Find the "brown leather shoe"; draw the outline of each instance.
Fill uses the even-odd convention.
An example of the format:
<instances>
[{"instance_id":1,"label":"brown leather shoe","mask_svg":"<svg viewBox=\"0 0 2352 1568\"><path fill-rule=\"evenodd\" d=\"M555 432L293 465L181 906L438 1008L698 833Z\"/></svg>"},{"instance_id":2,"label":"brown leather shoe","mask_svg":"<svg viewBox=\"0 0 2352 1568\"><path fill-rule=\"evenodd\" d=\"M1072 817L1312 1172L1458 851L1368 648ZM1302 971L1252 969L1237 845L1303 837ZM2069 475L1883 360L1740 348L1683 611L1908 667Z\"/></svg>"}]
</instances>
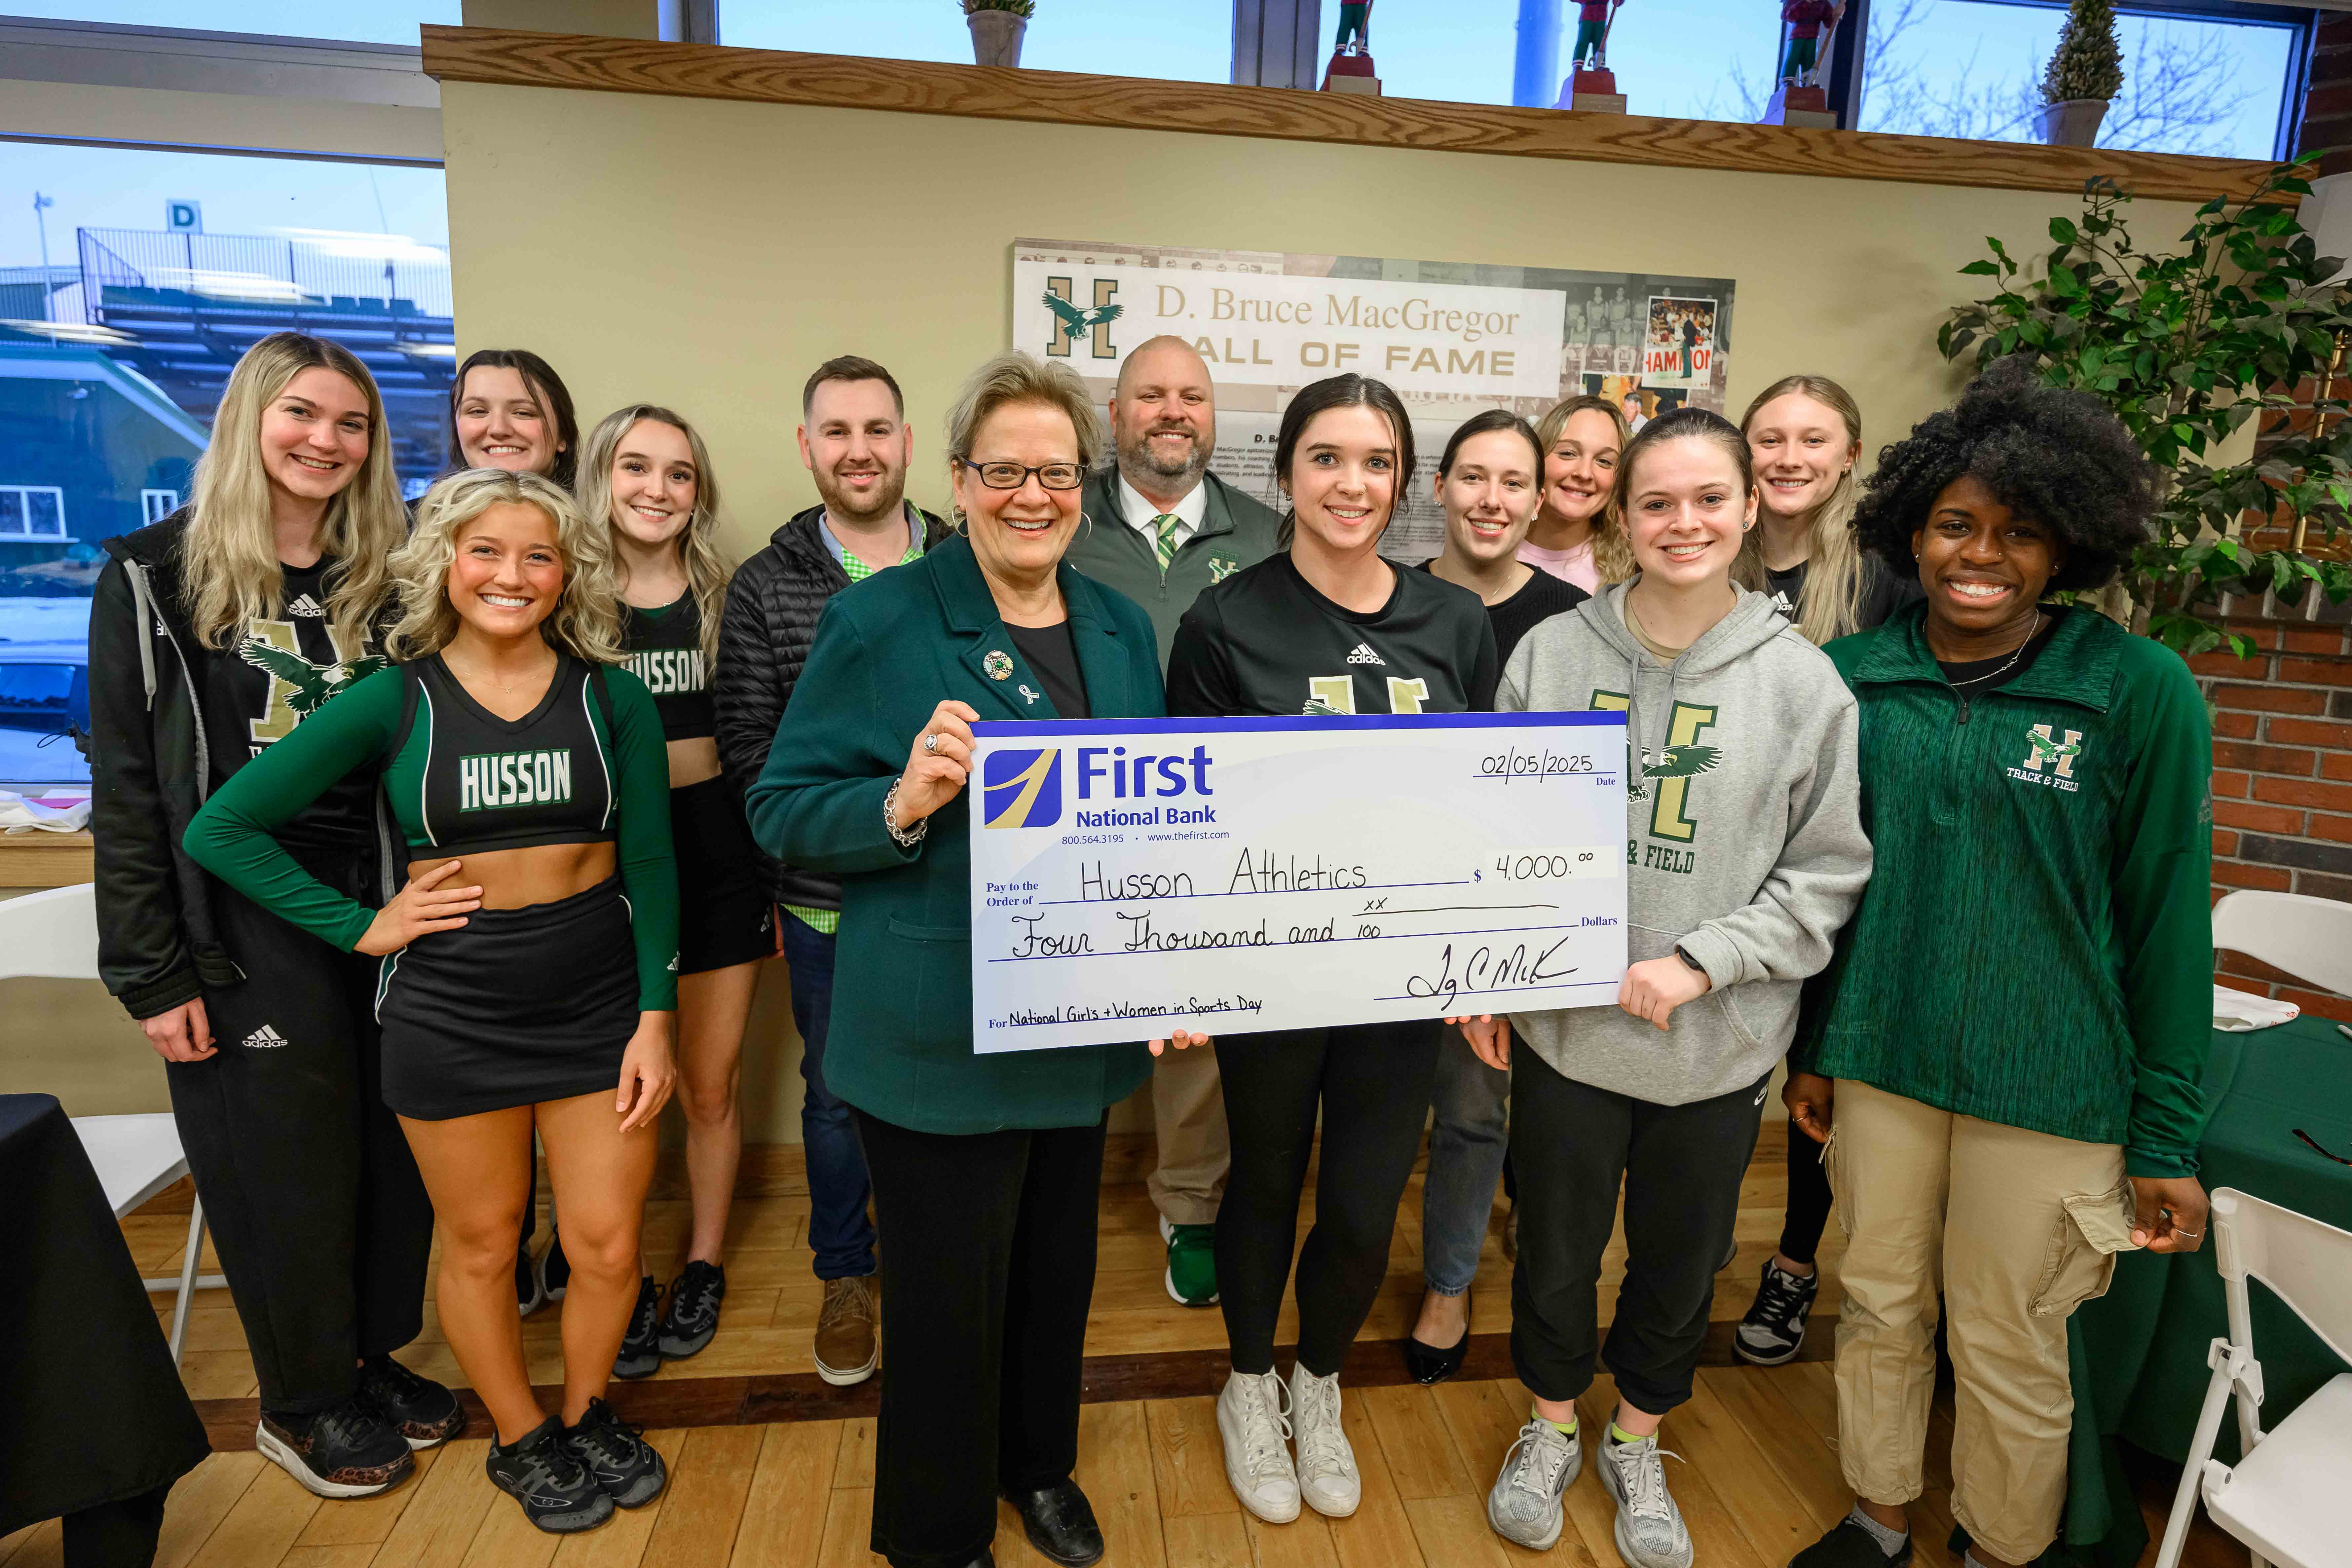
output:
<instances>
[{"instance_id":1,"label":"brown leather shoe","mask_svg":"<svg viewBox=\"0 0 2352 1568\"><path fill-rule=\"evenodd\" d=\"M814 1358L817 1373L830 1384L845 1386L861 1383L873 1373L878 1360L878 1289L874 1276L828 1279L814 1336Z\"/></svg>"}]
</instances>

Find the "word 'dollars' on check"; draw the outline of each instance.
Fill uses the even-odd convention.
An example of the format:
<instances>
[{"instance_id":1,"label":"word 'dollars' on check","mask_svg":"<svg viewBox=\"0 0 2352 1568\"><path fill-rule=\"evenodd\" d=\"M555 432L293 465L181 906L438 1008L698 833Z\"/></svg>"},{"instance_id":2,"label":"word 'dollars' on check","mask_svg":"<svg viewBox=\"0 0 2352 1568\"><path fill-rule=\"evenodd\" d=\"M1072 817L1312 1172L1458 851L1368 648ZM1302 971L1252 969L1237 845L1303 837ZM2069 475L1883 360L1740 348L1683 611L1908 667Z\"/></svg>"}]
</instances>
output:
<instances>
[{"instance_id":1,"label":"word 'dollars' on check","mask_svg":"<svg viewBox=\"0 0 2352 1568\"><path fill-rule=\"evenodd\" d=\"M974 1042L982 1053L1161 1037L1177 1026L1223 1037L1297 1026L1613 1004L1626 963L1625 721L1619 712L978 723L971 811Z\"/></svg>"}]
</instances>

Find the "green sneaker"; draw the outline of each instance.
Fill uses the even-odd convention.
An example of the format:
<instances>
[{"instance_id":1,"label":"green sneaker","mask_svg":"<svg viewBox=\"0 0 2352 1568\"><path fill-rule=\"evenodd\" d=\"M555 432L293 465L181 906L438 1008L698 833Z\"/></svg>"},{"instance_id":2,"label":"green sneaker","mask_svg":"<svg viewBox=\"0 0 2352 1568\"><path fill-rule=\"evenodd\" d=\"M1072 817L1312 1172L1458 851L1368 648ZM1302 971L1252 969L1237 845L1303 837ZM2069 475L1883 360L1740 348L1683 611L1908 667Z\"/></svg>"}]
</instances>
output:
<instances>
[{"instance_id":1,"label":"green sneaker","mask_svg":"<svg viewBox=\"0 0 2352 1568\"><path fill-rule=\"evenodd\" d=\"M1163 1279L1170 1297L1181 1305L1198 1309L1216 1305L1219 1300L1214 1258L1215 1225L1173 1225L1163 1216L1159 1219L1159 1231L1167 1247L1168 1267Z\"/></svg>"}]
</instances>

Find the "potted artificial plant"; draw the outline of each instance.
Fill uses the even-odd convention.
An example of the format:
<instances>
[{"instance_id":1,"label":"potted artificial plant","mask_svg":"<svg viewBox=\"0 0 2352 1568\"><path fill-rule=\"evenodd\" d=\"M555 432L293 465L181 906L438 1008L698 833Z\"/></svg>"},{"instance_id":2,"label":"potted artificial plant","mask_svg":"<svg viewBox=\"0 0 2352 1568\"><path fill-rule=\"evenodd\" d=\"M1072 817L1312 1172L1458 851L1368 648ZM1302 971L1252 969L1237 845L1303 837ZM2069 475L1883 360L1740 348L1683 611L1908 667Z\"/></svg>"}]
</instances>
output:
<instances>
[{"instance_id":1,"label":"potted artificial plant","mask_svg":"<svg viewBox=\"0 0 2352 1568\"><path fill-rule=\"evenodd\" d=\"M973 43L976 63L985 66L1018 67L1027 20L1034 12L1034 0L961 0Z\"/></svg>"},{"instance_id":2,"label":"potted artificial plant","mask_svg":"<svg viewBox=\"0 0 2352 1568\"><path fill-rule=\"evenodd\" d=\"M2043 105L2037 117L2037 131L2042 142L2053 145L2092 146L2108 105L2123 83L2121 54L2111 0L2074 0L2039 89Z\"/></svg>"}]
</instances>

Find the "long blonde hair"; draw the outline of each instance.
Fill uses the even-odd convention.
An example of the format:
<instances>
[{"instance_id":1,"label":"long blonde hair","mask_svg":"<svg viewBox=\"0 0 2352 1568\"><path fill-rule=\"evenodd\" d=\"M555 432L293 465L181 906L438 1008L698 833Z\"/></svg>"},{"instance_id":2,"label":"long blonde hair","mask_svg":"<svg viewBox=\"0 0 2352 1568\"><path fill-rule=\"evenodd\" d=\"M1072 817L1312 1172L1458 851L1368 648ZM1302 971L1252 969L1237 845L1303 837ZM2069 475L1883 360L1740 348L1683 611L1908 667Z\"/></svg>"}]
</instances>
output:
<instances>
[{"instance_id":1,"label":"long blonde hair","mask_svg":"<svg viewBox=\"0 0 2352 1568\"><path fill-rule=\"evenodd\" d=\"M1619 487L1612 483L1601 512L1592 519L1590 525L1595 569L1603 586L1630 579L1637 570L1622 522ZM1632 439L1632 432L1617 402L1608 398L1580 394L1559 401L1536 422L1535 428L1546 463L1570 418L1577 413L1590 411L1603 414L1612 422L1618 437L1620 470L1623 465L1623 455Z\"/></svg>"},{"instance_id":2,"label":"long blonde hair","mask_svg":"<svg viewBox=\"0 0 2352 1568\"><path fill-rule=\"evenodd\" d=\"M459 471L437 480L420 501L415 530L390 562L400 596L402 617L386 638L387 652L404 662L436 654L451 641L460 623L446 587L462 527L499 503L537 506L554 524L564 567L563 588L556 608L540 626L549 644L593 664L614 664L625 658L609 528L593 524L567 491L550 479L533 473L484 468Z\"/></svg>"},{"instance_id":3,"label":"long blonde hair","mask_svg":"<svg viewBox=\"0 0 2352 1568\"><path fill-rule=\"evenodd\" d=\"M1866 566L1852 522L1861 491L1856 467L1849 466L1809 523L1808 567L1796 629L1816 646L1862 629L1859 616L1867 584ZM1739 425L1745 437L1761 408L1778 397L1800 393L1834 410L1844 425L1850 448L1859 449L1863 425L1856 402L1839 384L1822 376L1794 374L1773 383L1750 401ZM1761 591L1766 587L1759 521L1756 548L1742 551L1733 578L1742 587Z\"/></svg>"},{"instance_id":4,"label":"long blonde hair","mask_svg":"<svg viewBox=\"0 0 2352 1568\"><path fill-rule=\"evenodd\" d=\"M318 534L320 551L334 563L329 574L328 618L338 646L358 648L391 594L388 558L402 542L406 525L381 394L365 366L344 347L308 334L288 331L265 336L247 351L231 372L215 414L212 439L194 468L193 511L181 549L182 594L196 638L205 647L220 647L253 621L277 619L282 611L283 569L276 550L269 480L259 444L262 416L298 374L316 367L330 370L350 381L364 397L369 422L368 454L347 485L328 500Z\"/></svg>"},{"instance_id":5,"label":"long blonde hair","mask_svg":"<svg viewBox=\"0 0 2352 1568\"><path fill-rule=\"evenodd\" d=\"M621 441L638 422L647 420L670 426L686 437L696 476L695 506L686 527L674 540L698 613L701 649L707 664L716 665L720 621L734 565L717 542L719 503L718 484L704 439L681 416L663 406L636 403L613 412L596 426L583 447L574 490L586 518L614 530L611 469ZM625 567L614 550L615 582L625 587Z\"/></svg>"}]
</instances>

